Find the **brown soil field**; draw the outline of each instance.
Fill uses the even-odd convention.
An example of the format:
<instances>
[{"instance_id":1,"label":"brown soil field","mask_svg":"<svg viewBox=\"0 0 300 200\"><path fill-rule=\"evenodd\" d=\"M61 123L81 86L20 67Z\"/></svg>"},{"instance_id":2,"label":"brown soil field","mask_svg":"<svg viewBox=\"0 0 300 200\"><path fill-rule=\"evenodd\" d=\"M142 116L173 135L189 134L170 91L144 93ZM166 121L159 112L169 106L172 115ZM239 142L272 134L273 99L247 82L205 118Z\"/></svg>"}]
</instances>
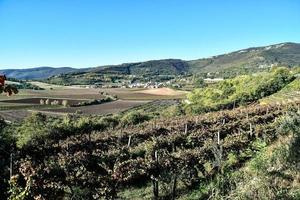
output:
<instances>
[{"instance_id":1,"label":"brown soil field","mask_svg":"<svg viewBox=\"0 0 300 200\"><path fill-rule=\"evenodd\" d=\"M79 112L80 114L87 115L98 115L111 114L126 110L149 102L150 101L142 101L124 100L117 100L117 101L105 103L97 105L86 106L78 107L61 108L55 109L44 109L39 111L44 111L48 113L50 112L57 113L74 113Z\"/></svg>"},{"instance_id":2,"label":"brown soil field","mask_svg":"<svg viewBox=\"0 0 300 200\"><path fill-rule=\"evenodd\" d=\"M30 115L31 113L26 110L7 110L5 111L0 111L0 117L8 121L13 122L20 121Z\"/></svg>"},{"instance_id":3,"label":"brown soil field","mask_svg":"<svg viewBox=\"0 0 300 200\"><path fill-rule=\"evenodd\" d=\"M28 110L29 109L22 109L14 110L16 109L6 110L0 111L0 117L8 121L14 122L19 121L32 114L30 113L34 112L39 112L52 116L60 116L68 114L73 114L77 112L80 112L80 114L85 115L101 115L112 114L127 110L131 108L145 104L149 102L150 101L143 101L123 100L117 100L117 101L105 103L97 105L85 106L80 107L58 108L54 108L46 109L44 108Z\"/></svg>"},{"instance_id":4,"label":"brown soil field","mask_svg":"<svg viewBox=\"0 0 300 200\"><path fill-rule=\"evenodd\" d=\"M187 93L183 91L178 91L167 88L149 89L139 89L119 88L102 88L101 91L103 91L113 95L118 95L116 96L120 99L133 100L150 100L169 99L180 99L185 98L185 97Z\"/></svg>"},{"instance_id":5,"label":"brown soil field","mask_svg":"<svg viewBox=\"0 0 300 200\"><path fill-rule=\"evenodd\" d=\"M133 89L127 88L87 88L76 86L55 86L51 87L52 89L48 88L51 86L47 86L45 90L31 90L27 89L23 90L20 90L18 94L8 97L5 95L0 95L0 100L22 99L27 98L56 98L79 99L101 99L104 97L100 92L105 92L111 95L116 95L119 99L128 100L146 100L169 99L180 99L185 98L187 92L174 90L167 88L151 89L137 88ZM43 84L39 86L44 86Z\"/></svg>"},{"instance_id":6,"label":"brown soil field","mask_svg":"<svg viewBox=\"0 0 300 200\"><path fill-rule=\"evenodd\" d=\"M40 100L43 99L43 100L47 100L48 98L25 98L23 99L18 99L4 100L0 101L0 102L5 103L24 104L40 104ZM88 100L72 99L55 98L49 98L50 101L51 102L55 100L59 101L60 105L63 100L67 100L70 106L71 105L78 104L78 103L87 101Z\"/></svg>"}]
</instances>

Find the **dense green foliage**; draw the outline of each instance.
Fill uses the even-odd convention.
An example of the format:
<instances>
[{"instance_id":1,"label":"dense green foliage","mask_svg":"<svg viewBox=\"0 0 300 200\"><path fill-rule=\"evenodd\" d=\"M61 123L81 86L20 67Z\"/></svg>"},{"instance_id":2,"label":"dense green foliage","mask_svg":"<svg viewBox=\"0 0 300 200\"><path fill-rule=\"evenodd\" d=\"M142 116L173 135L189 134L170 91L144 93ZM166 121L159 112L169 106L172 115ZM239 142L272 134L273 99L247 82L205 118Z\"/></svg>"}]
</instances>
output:
<instances>
[{"instance_id":1,"label":"dense green foliage","mask_svg":"<svg viewBox=\"0 0 300 200\"><path fill-rule=\"evenodd\" d=\"M123 124L123 126L139 124L139 123L143 123L143 122L148 120L150 119L149 115L144 114L140 112L130 112L126 114L121 118L121 124Z\"/></svg>"},{"instance_id":2,"label":"dense green foliage","mask_svg":"<svg viewBox=\"0 0 300 200\"><path fill-rule=\"evenodd\" d=\"M224 108L232 108L238 105L251 103L260 99L266 96L268 96L278 91L294 80L294 77L287 68L276 68L270 73L265 73L250 75L239 76L233 79L229 79L204 88L196 89L191 93L188 96L189 103L186 105L186 109L187 113L198 113L221 109Z\"/></svg>"},{"instance_id":3,"label":"dense green foliage","mask_svg":"<svg viewBox=\"0 0 300 200\"><path fill-rule=\"evenodd\" d=\"M40 90L44 90L44 88L42 88L36 85L32 84L28 82L22 81L18 81L18 84L10 84L13 85L15 88L20 89L25 89Z\"/></svg>"},{"instance_id":4,"label":"dense green foliage","mask_svg":"<svg viewBox=\"0 0 300 200\"><path fill-rule=\"evenodd\" d=\"M286 92L299 91L300 89L300 78L298 78L296 79L289 84L284 87L281 91L282 92Z\"/></svg>"},{"instance_id":5,"label":"dense green foliage","mask_svg":"<svg viewBox=\"0 0 300 200\"><path fill-rule=\"evenodd\" d=\"M13 94L17 94L18 93L18 89L12 85L7 85L1 86L0 84L0 94L5 93L9 96Z\"/></svg>"}]
</instances>

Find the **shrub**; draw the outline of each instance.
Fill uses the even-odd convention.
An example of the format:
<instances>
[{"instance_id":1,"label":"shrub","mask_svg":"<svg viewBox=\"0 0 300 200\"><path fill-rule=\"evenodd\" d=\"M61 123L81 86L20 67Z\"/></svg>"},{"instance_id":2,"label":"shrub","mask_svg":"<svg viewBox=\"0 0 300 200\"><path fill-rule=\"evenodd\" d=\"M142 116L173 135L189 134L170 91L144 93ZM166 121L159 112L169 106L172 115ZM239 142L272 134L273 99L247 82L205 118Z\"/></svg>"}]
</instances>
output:
<instances>
[{"instance_id":1,"label":"shrub","mask_svg":"<svg viewBox=\"0 0 300 200\"><path fill-rule=\"evenodd\" d=\"M59 101L57 100L55 100L51 102L51 105L59 105Z\"/></svg>"},{"instance_id":2,"label":"shrub","mask_svg":"<svg viewBox=\"0 0 300 200\"><path fill-rule=\"evenodd\" d=\"M40 105L45 105L45 100L41 99L40 100Z\"/></svg>"},{"instance_id":3,"label":"shrub","mask_svg":"<svg viewBox=\"0 0 300 200\"><path fill-rule=\"evenodd\" d=\"M121 123L123 126L130 125L134 125L140 123L141 123L150 119L150 116L143 114L139 112L136 112L132 111L134 112L130 112L125 115L121 118Z\"/></svg>"},{"instance_id":4,"label":"shrub","mask_svg":"<svg viewBox=\"0 0 300 200\"><path fill-rule=\"evenodd\" d=\"M66 107L70 104L69 103L68 100L63 100L62 103L63 106Z\"/></svg>"},{"instance_id":5,"label":"shrub","mask_svg":"<svg viewBox=\"0 0 300 200\"><path fill-rule=\"evenodd\" d=\"M18 127L16 132L18 133L17 138L17 147L22 148L26 146L29 146L35 143L39 140L43 138L44 136L48 135L49 131L47 124L46 116L40 113L33 113L32 115L25 119L23 123Z\"/></svg>"}]
</instances>

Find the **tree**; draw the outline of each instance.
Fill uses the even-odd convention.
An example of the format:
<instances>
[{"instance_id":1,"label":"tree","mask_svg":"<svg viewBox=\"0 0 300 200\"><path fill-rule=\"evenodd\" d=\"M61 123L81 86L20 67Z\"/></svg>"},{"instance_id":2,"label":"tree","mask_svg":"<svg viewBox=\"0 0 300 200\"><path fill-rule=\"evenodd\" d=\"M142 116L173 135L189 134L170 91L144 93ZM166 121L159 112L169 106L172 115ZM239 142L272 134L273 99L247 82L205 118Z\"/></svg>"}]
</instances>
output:
<instances>
[{"instance_id":1,"label":"tree","mask_svg":"<svg viewBox=\"0 0 300 200\"><path fill-rule=\"evenodd\" d=\"M5 84L6 76L4 75L0 75L0 94L5 93L7 93L8 96L11 96L13 94L17 94L18 92L17 88L15 86L7 85Z\"/></svg>"},{"instance_id":2,"label":"tree","mask_svg":"<svg viewBox=\"0 0 300 200\"><path fill-rule=\"evenodd\" d=\"M193 81L196 88L203 88L207 85L206 84L203 78L201 77L197 78L199 77L193 77Z\"/></svg>"}]
</instances>

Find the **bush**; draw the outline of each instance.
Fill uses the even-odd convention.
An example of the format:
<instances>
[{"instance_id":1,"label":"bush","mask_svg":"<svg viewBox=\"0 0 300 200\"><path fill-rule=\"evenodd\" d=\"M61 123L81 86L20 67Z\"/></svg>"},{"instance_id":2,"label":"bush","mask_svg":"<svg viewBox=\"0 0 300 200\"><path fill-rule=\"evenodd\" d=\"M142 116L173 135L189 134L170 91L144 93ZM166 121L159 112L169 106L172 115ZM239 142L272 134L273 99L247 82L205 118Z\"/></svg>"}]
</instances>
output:
<instances>
[{"instance_id":1,"label":"bush","mask_svg":"<svg viewBox=\"0 0 300 200\"><path fill-rule=\"evenodd\" d=\"M125 115L121 118L121 123L123 126L130 125L134 125L140 123L141 123L150 119L150 116L143 114L139 112L136 112L132 111L134 112L130 112Z\"/></svg>"},{"instance_id":2,"label":"bush","mask_svg":"<svg viewBox=\"0 0 300 200\"><path fill-rule=\"evenodd\" d=\"M41 99L40 100L40 105L45 105L45 100Z\"/></svg>"},{"instance_id":3,"label":"bush","mask_svg":"<svg viewBox=\"0 0 300 200\"><path fill-rule=\"evenodd\" d=\"M51 102L51 105L59 105L59 101L57 100L55 100Z\"/></svg>"},{"instance_id":4,"label":"bush","mask_svg":"<svg viewBox=\"0 0 300 200\"><path fill-rule=\"evenodd\" d=\"M40 113L33 113L32 115L25 119L23 123L18 127L16 132L18 133L17 138L17 147L22 148L26 146L29 146L35 143L41 139L45 136L49 134L49 130L46 118L46 116Z\"/></svg>"},{"instance_id":5,"label":"bush","mask_svg":"<svg viewBox=\"0 0 300 200\"><path fill-rule=\"evenodd\" d=\"M45 101L45 105L50 105L50 99L46 99Z\"/></svg>"},{"instance_id":6,"label":"bush","mask_svg":"<svg viewBox=\"0 0 300 200\"><path fill-rule=\"evenodd\" d=\"M167 117L172 117L184 115L184 111L181 105L173 105L169 107L165 109L165 110L162 114L162 116Z\"/></svg>"}]
</instances>

